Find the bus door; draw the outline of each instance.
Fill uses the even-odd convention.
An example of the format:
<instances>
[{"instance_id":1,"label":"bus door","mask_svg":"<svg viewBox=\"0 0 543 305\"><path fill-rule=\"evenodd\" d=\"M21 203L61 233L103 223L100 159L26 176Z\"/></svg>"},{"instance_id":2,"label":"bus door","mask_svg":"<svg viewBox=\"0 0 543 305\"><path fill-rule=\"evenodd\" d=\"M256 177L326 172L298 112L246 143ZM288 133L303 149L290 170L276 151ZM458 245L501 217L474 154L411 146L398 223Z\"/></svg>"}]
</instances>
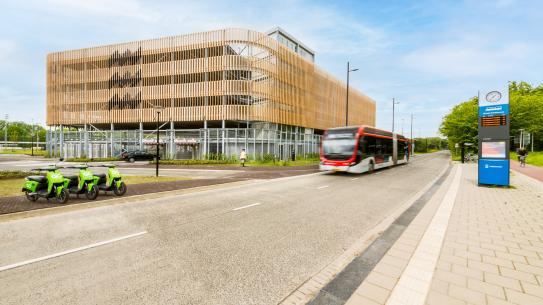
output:
<instances>
[{"instance_id":1,"label":"bus door","mask_svg":"<svg viewBox=\"0 0 543 305\"><path fill-rule=\"evenodd\" d=\"M395 165L397 164L398 148L397 141L397 137L395 133L393 135L393 164Z\"/></svg>"}]
</instances>

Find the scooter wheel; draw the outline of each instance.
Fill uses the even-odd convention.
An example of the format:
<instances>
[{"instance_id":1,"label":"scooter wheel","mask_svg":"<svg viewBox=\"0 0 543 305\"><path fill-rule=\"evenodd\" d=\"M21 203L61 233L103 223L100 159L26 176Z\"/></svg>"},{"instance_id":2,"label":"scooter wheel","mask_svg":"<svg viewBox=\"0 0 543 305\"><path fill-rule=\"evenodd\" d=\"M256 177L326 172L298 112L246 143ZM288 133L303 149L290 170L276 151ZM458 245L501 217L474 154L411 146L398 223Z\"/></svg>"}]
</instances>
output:
<instances>
[{"instance_id":1,"label":"scooter wheel","mask_svg":"<svg viewBox=\"0 0 543 305\"><path fill-rule=\"evenodd\" d=\"M87 199L91 200L95 200L98 196L99 191L97 186L95 184L91 189L91 190L86 192L86 195Z\"/></svg>"},{"instance_id":2,"label":"scooter wheel","mask_svg":"<svg viewBox=\"0 0 543 305\"><path fill-rule=\"evenodd\" d=\"M35 194L31 195L29 191L25 191L25 195L27 199L28 200L33 202L37 201L38 197L39 196Z\"/></svg>"},{"instance_id":3,"label":"scooter wheel","mask_svg":"<svg viewBox=\"0 0 543 305\"><path fill-rule=\"evenodd\" d=\"M119 187L117 187L115 186L113 190L115 194L115 195L120 196L124 195L126 193L127 189L127 187L125 183L123 182L121 182Z\"/></svg>"},{"instance_id":4,"label":"scooter wheel","mask_svg":"<svg viewBox=\"0 0 543 305\"><path fill-rule=\"evenodd\" d=\"M69 195L67 190L66 189L62 189L62 191L58 194L56 196L56 201L59 203L63 204L67 202L69 198Z\"/></svg>"}]
</instances>

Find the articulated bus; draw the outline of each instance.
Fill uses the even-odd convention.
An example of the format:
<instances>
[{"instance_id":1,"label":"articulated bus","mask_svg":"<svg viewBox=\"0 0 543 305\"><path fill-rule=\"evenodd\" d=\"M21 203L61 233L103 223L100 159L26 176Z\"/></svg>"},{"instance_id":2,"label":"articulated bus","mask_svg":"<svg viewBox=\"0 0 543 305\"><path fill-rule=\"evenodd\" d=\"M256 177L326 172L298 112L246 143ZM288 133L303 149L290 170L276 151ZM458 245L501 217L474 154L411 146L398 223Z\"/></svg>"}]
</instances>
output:
<instances>
[{"instance_id":1,"label":"articulated bus","mask_svg":"<svg viewBox=\"0 0 543 305\"><path fill-rule=\"evenodd\" d=\"M337 171L354 173L373 172L374 169L378 169L408 162L410 154L410 147L409 140L401 135L367 126L355 126L351 127L332 128L327 130L324 135L321 146L320 171Z\"/></svg>"}]
</instances>

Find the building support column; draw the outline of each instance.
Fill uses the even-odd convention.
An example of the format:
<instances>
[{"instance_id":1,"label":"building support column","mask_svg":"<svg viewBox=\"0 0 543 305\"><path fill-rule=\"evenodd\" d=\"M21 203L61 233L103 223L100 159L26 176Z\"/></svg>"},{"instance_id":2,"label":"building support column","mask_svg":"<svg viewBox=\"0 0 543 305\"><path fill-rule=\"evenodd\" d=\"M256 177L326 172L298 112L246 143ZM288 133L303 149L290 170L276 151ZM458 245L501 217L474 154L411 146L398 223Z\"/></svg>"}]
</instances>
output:
<instances>
[{"instance_id":1,"label":"building support column","mask_svg":"<svg viewBox=\"0 0 543 305\"><path fill-rule=\"evenodd\" d=\"M141 121L139 124L139 150L143 150L143 124Z\"/></svg>"},{"instance_id":2,"label":"building support column","mask_svg":"<svg viewBox=\"0 0 543 305\"><path fill-rule=\"evenodd\" d=\"M225 155L225 120L222 120L222 128L221 132L222 142L222 146L221 151L222 155ZM224 100L224 95L223 98Z\"/></svg>"},{"instance_id":3,"label":"building support column","mask_svg":"<svg viewBox=\"0 0 543 305\"><path fill-rule=\"evenodd\" d=\"M294 149L295 159L299 158L298 157L299 150L298 149L298 137L299 127L297 126L295 127L294 140Z\"/></svg>"},{"instance_id":4,"label":"building support column","mask_svg":"<svg viewBox=\"0 0 543 305\"><path fill-rule=\"evenodd\" d=\"M235 131L235 154L237 155L239 154L238 145L238 128L236 128Z\"/></svg>"},{"instance_id":5,"label":"building support column","mask_svg":"<svg viewBox=\"0 0 543 305\"><path fill-rule=\"evenodd\" d=\"M253 134L253 159L256 160L256 129L254 128L252 128Z\"/></svg>"},{"instance_id":6,"label":"building support column","mask_svg":"<svg viewBox=\"0 0 543 305\"><path fill-rule=\"evenodd\" d=\"M63 126L61 123L60 128L60 132L59 137L60 141L59 153L61 158L65 157L64 156L64 139L63 130Z\"/></svg>"},{"instance_id":7,"label":"building support column","mask_svg":"<svg viewBox=\"0 0 543 305\"><path fill-rule=\"evenodd\" d=\"M114 157L114 125L115 124L111 123L110 128L110 157Z\"/></svg>"},{"instance_id":8,"label":"building support column","mask_svg":"<svg viewBox=\"0 0 543 305\"><path fill-rule=\"evenodd\" d=\"M170 123L170 159L175 159L175 153L176 149L175 142L175 128L174 123L172 120Z\"/></svg>"},{"instance_id":9,"label":"building support column","mask_svg":"<svg viewBox=\"0 0 543 305\"><path fill-rule=\"evenodd\" d=\"M87 124L85 124L84 129L84 145L83 154L86 156L84 157L89 157L89 132Z\"/></svg>"}]
</instances>

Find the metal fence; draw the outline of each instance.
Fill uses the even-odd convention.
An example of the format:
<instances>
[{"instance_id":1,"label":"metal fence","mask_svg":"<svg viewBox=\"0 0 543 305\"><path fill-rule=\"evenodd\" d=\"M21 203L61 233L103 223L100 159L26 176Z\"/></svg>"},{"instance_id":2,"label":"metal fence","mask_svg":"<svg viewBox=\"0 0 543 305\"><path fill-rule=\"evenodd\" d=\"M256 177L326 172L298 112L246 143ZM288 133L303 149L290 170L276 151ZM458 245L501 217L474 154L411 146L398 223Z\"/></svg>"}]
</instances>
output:
<instances>
[{"instance_id":1,"label":"metal fence","mask_svg":"<svg viewBox=\"0 0 543 305\"><path fill-rule=\"evenodd\" d=\"M293 154L297 157L318 153L321 139L320 135L298 132L294 129L279 130L250 128L210 128L204 129L161 130L159 134L160 156L164 159L199 159L214 158L218 156L226 157L239 156L240 150L245 149L249 157L256 159L262 158L266 155L273 155L278 159L290 159ZM49 130L47 134L47 151L49 155L67 158L79 158L83 157L96 158L117 157L124 151L140 150L154 152L157 144L157 137L156 130L96 130L88 131L83 130L73 131Z\"/></svg>"}]
</instances>

